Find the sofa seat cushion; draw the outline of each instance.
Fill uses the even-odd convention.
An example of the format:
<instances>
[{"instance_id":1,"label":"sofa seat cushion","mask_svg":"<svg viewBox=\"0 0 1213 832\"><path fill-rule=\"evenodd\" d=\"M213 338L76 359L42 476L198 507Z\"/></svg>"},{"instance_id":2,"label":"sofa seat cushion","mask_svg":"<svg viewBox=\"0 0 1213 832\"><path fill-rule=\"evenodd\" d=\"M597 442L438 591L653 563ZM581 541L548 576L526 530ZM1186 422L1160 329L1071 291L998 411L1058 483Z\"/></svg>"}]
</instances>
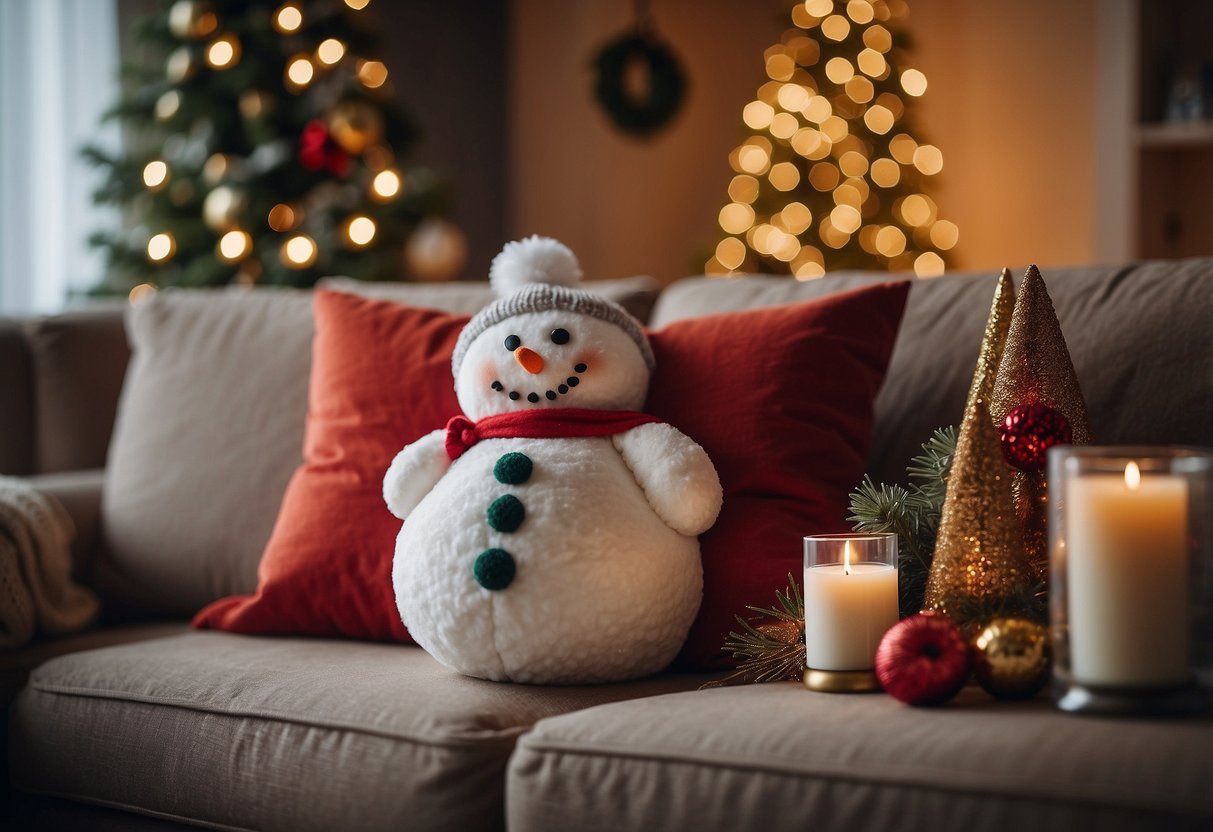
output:
<instances>
[{"instance_id":1,"label":"sofa seat cushion","mask_svg":"<svg viewBox=\"0 0 1213 832\"><path fill-rule=\"evenodd\" d=\"M1043 830L1213 829L1213 719L1164 721L1095 719L1062 714L1042 698L1026 703L998 703L973 687L944 709L911 709L884 695L842 695L807 692L798 682L674 694L596 708L543 721L519 741L507 778L508 825L512 831L575 829L579 832L631 829L762 830Z\"/></svg>"},{"instance_id":2,"label":"sofa seat cushion","mask_svg":"<svg viewBox=\"0 0 1213 832\"><path fill-rule=\"evenodd\" d=\"M201 631L136 644L75 654L42 664L12 707L10 740L13 780L19 789L206 825L257 830L410 829L498 829L504 824L504 771L517 738L539 719L606 702L692 688L703 678L670 676L620 685L544 688L501 684L464 677L444 668L418 648L398 645L245 636Z\"/></svg>"}]
</instances>

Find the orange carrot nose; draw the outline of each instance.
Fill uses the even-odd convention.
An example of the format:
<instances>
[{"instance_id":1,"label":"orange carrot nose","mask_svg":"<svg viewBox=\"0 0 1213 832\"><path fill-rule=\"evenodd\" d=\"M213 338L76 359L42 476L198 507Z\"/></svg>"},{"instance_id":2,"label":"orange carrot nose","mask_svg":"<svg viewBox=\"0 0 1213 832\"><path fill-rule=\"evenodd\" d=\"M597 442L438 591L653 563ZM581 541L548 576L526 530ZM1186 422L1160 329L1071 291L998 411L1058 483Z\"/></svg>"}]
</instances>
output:
<instances>
[{"instance_id":1,"label":"orange carrot nose","mask_svg":"<svg viewBox=\"0 0 1213 832\"><path fill-rule=\"evenodd\" d=\"M520 346L513 353L516 360L522 368L531 374L538 374L544 369L545 363L542 357L536 351L524 346Z\"/></svg>"}]
</instances>

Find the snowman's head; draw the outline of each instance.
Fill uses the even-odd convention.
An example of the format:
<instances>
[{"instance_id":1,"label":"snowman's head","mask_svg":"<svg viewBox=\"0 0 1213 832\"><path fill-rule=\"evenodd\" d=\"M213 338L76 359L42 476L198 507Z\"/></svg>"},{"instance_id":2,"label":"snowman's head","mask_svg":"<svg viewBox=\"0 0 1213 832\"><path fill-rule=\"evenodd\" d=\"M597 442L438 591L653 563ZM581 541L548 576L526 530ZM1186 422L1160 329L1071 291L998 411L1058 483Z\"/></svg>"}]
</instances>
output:
<instances>
[{"instance_id":1,"label":"snowman's head","mask_svg":"<svg viewBox=\"0 0 1213 832\"><path fill-rule=\"evenodd\" d=\"M588 291L574 287L582 274L571 251L553 239L534 237L507 245L494 261L489 278L502 297L472 318L459 337L452 361L457 396L464 414L473 419L504 412L545 407L632 410L643 406L654 364L652 352L640 324L618 305Z\"/></svg>"}]
</instances>

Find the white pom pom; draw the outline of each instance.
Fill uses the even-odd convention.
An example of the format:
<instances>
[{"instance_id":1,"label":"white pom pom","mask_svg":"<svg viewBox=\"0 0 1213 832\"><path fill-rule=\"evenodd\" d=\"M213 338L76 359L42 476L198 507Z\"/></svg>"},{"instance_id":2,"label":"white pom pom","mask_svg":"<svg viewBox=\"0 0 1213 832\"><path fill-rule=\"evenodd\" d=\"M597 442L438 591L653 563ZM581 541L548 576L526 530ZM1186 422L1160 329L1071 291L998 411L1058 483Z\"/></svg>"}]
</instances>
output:
<instances>
[{"instance_id":1,"label":"white pom pom","mask_svg":"<svg viewBox=\"0 0 1213 832\"><path fill-rule=\"evenodd\" d=\"M568 247L552 238L533 235L524 239L507 243L491 263L489 277L492 288L501 297L529 284L539 283L574 286L581 280L582 272L576 257Z\"/></svg>"}]
</instances>

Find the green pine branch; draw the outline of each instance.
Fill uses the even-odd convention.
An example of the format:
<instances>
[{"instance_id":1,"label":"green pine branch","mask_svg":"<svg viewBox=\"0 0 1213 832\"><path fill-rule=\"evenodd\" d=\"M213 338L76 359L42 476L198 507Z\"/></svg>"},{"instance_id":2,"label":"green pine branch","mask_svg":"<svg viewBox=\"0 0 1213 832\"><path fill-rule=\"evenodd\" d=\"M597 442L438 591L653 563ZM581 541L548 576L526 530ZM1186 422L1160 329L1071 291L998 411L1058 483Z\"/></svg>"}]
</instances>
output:
<instances>
[{"instance_id":1,"label":"green pine branch","mask_svg":"<svg viewBox=\"0 0 1213 832\"><path fill-rule=\"evenodd\" d=\"M856 531L864 533L894 533L898 536L899 558L899 606L903 617L921 609L945 495L947 476L955 450L956 432L954 426L936 430L922 446L923 454L913 458L907 467L907 473L914 482L907 486L876 484L867 476L850 497L851 514L848 518Z\"/></svg>"},{"instance_id":2,"label":"green pine branch","mask_svg":"<svg viewBox=\"0 0 1213 832\"><path fill-rule=\"evenodd\" d=\"M802 593L793 575L789 573L787 586L782 592L776 591L777 606L764 608L747 606L747 610L756 614L749 619L739 616L735 617L741 631L731 631L726 638L724 648L739 663L736 671L721 679L706 683L700 689L745 684L795 680L801 679L805 668L804 605ZM782 627L771 627L761 624L756 626L751 622L761 618L782 623Z\"/></svg>"}]
</instances>

